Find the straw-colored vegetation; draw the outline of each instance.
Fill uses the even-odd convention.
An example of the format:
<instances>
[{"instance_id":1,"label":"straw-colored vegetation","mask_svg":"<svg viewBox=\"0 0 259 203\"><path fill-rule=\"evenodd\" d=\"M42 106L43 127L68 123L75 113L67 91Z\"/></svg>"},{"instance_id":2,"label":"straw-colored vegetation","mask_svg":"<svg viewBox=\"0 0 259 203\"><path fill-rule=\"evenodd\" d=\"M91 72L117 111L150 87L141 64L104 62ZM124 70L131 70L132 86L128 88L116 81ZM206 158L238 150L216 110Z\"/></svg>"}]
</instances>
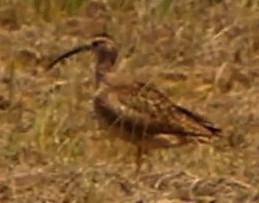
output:
<instances>
[{"instance_id":1,"label":"straw-colored vegetation","mask_svg":"<svg viewBox=\"0 0 259 203\"><path fill-rule=\"evenodd\" d=\"M198 1L190 0L182 1L166 0L154 1L112 0L108 1L72 0L0 0L0 142L0 202L157 202L259 202L259 161L258 157L259 143L258 139L259 125L259 5L258 0L208 0ZM67 60L51 71L46 71L47 64L60 53L86 40L94 34L104 31L113 36L120 46L120 54L118 66L122 71L132 72L143 71L154 73L150 79L168 93L172 100L204 115L224 130L224 138L217 140L210 145L201 145L193 144L174 149L155 152L148 157L146 167L137 177L134 171L134 149L131 145L119 140L105 140L97 126L91 104L93 93L93 58L91 54L81 54Z\"/></svg>"}]
</instances>

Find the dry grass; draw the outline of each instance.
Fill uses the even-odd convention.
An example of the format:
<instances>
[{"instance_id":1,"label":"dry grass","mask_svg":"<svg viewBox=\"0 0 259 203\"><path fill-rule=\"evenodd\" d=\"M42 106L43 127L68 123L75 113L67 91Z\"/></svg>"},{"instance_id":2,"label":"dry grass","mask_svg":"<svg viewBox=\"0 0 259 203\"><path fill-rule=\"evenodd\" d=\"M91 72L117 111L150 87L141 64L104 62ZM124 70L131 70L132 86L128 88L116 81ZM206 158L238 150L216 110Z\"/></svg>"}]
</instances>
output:
<instances>
[{"instance_id":1,"label":"dry grass","mask_svg":"<svg viewBox=\"0 0 259 203\"><path fill-rule=\"evenodd\" d=\"M236 0L172 1L166 0L149 3L145 1L99 1L65 0L61 1L3 0L0 4L0 118L1 123L0 130L0 194L1 202L176 202L259 202L259 163L257 155L259 147L258 137L259 127L259 13L259 5L257 0ZM70 59L50 72L44 72L47 63L58 54L96 33L106 30L120 43L121 51L119 65L122 71L133 71L144 70L155 73L153 79L177 102L202 113L224 129L225 137L209 146L192 145L155 153L149 158L152 165L152 170L145 169L140 176L136 177L133 171L133 147L119 140L112 142L102 139L102 133L97 129L92 111L91 100L93 93L93 81L92 58L88 53Z\"/></svg>"}]
</instances>

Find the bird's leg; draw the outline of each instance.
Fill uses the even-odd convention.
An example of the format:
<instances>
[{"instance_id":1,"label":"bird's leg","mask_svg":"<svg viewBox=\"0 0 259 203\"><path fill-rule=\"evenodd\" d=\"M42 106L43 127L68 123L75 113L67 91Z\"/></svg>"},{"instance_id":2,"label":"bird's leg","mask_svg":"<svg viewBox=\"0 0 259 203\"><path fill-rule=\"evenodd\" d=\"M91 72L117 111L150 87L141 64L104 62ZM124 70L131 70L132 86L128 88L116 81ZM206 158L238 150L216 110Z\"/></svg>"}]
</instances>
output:
<instances>
[{"instance_id":1,"label":"bird's leg","mask_svg":"<svg viewBox=\"0 0 259 203\"><path fill-rule=\"evenodd\" d=\"M138 145L137 147L136 158L136 174L138 174L140 172L142 164L143 158L142 160L143 156L142 158L143 154L143 149L142 145Z\"/></svg>"},{"instance_id":2,"label":"bird's leg","mask_svg":"<svg viewBox=\"0 0 259 203\"><path fill-rule=\"evenodd\" d=\"M143 163L148 153L148 149L147 149L145 137L143 136L141 140L139 140L139 142L137 146L136 162L137 170L136 168L136 173L138 174L142 168L143 167Z\"/></svg>"}]
</instances>

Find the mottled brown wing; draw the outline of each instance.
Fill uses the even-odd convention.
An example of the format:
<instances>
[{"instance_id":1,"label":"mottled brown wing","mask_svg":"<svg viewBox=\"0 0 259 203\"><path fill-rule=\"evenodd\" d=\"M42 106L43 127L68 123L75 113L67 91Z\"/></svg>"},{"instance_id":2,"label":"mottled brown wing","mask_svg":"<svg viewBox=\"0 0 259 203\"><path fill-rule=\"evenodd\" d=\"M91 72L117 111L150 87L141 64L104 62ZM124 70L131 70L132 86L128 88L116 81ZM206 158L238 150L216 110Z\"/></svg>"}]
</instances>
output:
<instances>
[{"instance_id":1,"label":"mottled brown wing","mask_svg":"<svg viewBox=\"0 0 259 203\"><path fill-rule=\"evenodd\" d=\"M152 106L151 111L157 111L156 118L164 123L171 125L171 133L174 133L174 128L172 127L177 126L175 129L180 129L181 133L192 135L216 135L220 133L220 129L214 127L212 123L207 120L203 117L199 115L173 103L167 96L151 85L147 85L143 83L138 83L140 89L141 89L139 94L143 96L143 99L149 100L148 106Z\"/></svg>"},{"instance_id":2,"label":"mottled brown wing","mask_svg":"<svg viewBox=\"0 0 259 203\"><path fill-rule=\"evenodd\" d=\"M220 130L216 128L209 122L200 116L172 103L170 99L164 94L151 85L146 84L137 82L139 83L123 84L110 85L95 98L95 105L97 112L105 118L108 123L121 126L126 130L137 134L142 133L155 135L163 133L167 134L199 136L204 136L209 137L217 134Z\"/></svg>"}]
</instances>

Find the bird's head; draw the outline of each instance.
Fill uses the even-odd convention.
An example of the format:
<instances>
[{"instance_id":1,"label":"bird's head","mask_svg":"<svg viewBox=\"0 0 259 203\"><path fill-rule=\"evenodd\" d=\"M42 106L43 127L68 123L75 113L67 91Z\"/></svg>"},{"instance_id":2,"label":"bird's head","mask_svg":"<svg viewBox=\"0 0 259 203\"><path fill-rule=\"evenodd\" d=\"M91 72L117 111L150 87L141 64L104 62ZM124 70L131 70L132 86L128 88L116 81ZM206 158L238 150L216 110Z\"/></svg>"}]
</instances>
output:
<instances>
[{"instance_id":1,"label":"bird's head","mask_svg":"<svg viewBox=\"0 0 259 203\"><path fill-rule=\"evenodd\" d=\"M112 37L107 34L99 34L92 37L94 38L90 40L86 43L73 48L64 53L59 56L49 64L48 68L51 69L55 64L64 59L83 51L92 51L96 58L98 64L101 64L112 65L115 63L118 53L118 49L116 44L113 40Z\"/></svg>"}]
</instances>

